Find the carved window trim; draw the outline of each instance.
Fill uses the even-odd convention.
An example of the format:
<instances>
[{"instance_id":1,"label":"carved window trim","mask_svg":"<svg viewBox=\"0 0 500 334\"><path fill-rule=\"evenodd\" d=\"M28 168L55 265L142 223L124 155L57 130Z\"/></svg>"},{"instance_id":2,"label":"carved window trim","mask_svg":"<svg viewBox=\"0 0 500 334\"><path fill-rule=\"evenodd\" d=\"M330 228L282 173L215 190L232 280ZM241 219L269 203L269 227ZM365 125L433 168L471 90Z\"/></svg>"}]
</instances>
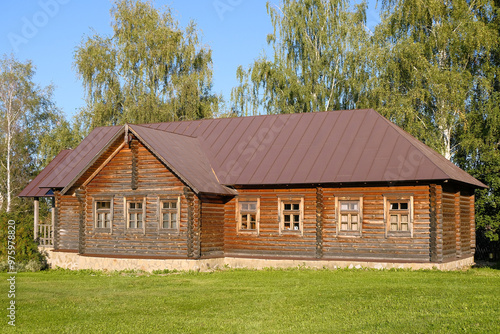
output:
<instances>
[{"instance_id":1,"label":"carved window trim","mask_svg":"<svg viewBox=\"0 0 500 334\"><path fill-rule=\"evenodd\" d=\"M283 196L278 198L278 210L279 230L280 234L300 235L301 237L303 234L304 206L304 196L294 196L286 197L288 196Z\"/></svg>"},{"instance_id":2,"label":"carved window trim","mask_svg":"<svg viewBox=\"0 0 500 334\"><path fill-rule=\"evenodd\" d=\"M158 232L175 233L179 233L180 228L181 216L181 196L179 195L177 196L162 196L158 197L157 205L158 211L157 210L158 222ZM172 222L172 218L175 213L176 223L174 228L168 225ZM165 225L164 215L168 215L169 218L167 224L167 228ZM165 207L164 203L170 203L169 207ZM175 207L171 206L175 203Z\"/></svg>"},{"instance_id":3,"label":"carved window trim","mask_svg":"<svg viewBox=\"0 0 500 334\"><path fill-rule=\"evenodd\" d=\"M337 235L344 236L353 236L358 237L362 235L363 219L363 197L358 195L356 196L341 196L335 197L336 219L337 223L336 228ZM357 228L353 230L352 227L355 223ZM347 223L347 229L343 228ZM347 221L345 221L344 217L347 217ZM349 205L345 208L345 204Z\"/></svg>"},{"instance_id":4,"label":"carved window trim","mask_svg":"<svg viewBox=\"0 0 500 334\"><path fill-rule=\"evenodd\" d=\"M124 214L125 230L128 232L142 232L144 235L146 231L146 197L138 196L132 197L124 197ZM131 225L130 214L136 215L134 221L136 222L133 227ZM136 203L141 205L141 207L137 207ZM141 224L139 224L139 217L140 219ZM134 208L130 206L133 204Z\"/></svg>"},{"instance_id":5,"label":"carved window trim","mask_svg":"<svg viewBox=\"0 0 500 334\"><path fill-rule=\"evenodd\" d=\"M236 199L236 215L235 219L237 224L237 232L245 234L260 234L260 197L243 197ZM254 218L254 228L252 228L252 222L251 218L253 214ZM246 220L244 219L244 215L246 216Z\"/></svg>"},{"instance_id":6,"label":"carved window trim","mask_svg":"<svg viewBox=\"0 0 500 334\"><path fill-rule=\"evenodd\" d=\"M413 237L414 213L414 202L413 195L391 195L384 195L384 221L386 238L391 237ZM398 226L395 231L394 226Z\"/></svg>"},{"instance_id":7,"label":"carved window trim","mask_svg":"<svg viewBox=\"0 0 500 334\"><path fill-rule=\"evenodd\" d=\"M96 196L92 198L92 217L94 232L99 233L112 233L113 227L114 212L113 201L113 196ZM109 220L105 218L105 221L109 221L109 226L100 226L101 217L109 213ZM110 203L108 208L103 207L99 207L99 203Z\"/></svg>"}]
</instances>

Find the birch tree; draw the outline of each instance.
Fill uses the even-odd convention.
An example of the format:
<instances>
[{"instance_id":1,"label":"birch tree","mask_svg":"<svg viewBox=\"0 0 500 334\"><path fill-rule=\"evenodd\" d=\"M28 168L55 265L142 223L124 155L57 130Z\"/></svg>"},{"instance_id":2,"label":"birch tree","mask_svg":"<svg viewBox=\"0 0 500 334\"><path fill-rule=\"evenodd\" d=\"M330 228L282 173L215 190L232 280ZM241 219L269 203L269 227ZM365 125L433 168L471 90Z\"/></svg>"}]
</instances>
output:
<instances>
[{"instance_id":1,"label":"birch tree","mask_svg":"<svg viewBox=\"0 0 500 334\"><path fill-rule=\"evenodd\" d=\"M13 172L12 159L14 152L13 148L14 138L19 129L20 120L23 115L29 108L32 86L29 80L33 74L31 63L22 64L11 58L4 57L0 63L0 106L2 125L3 153L5 158L0 161L5 173L5 195L6 211L10 213L14 188L12 182Z\"/></svg>"},{"instance_id":2,"label":"birch tree","mask_svg":"<svg viewBox=\"0 0 500 334\"><path fill-rule=\"evenodd\" d=\"M17 194L37 172L42 167L37 157L37 153L40 142L40 138L53 129L58 119L62 116L55 106L52 101L52 87L40 88L33 81L35 70L31 62L20 62L13 57L4 55L0 60L0 147L1 151L0 160L0 197L5 204L5 211L10 212L13 208L14 199Z\"/></svg>"},{"instance_id":3,"label":"birch tree","mask_svg":"<svg viewBox=\"0 0 500 334\"><path fill-rule=\"evenodd\" d=\"M84 111L90 127L120 124L127 122L138 123L170 121L211 117L217 110L220 97L211 92L212 82L212 67L211 50L202 44L195 24L191 22L185 29L181 29L168 7L158 11L150 2L124 0L115 2L111 13L113 20L113 36L93 35L84 39L75 52L75 67L87 92L87 106Z\"/></svg>"},{"instance_id":4,"label":"birch tree","mask_svg":"<svg viewBox=\"0 0 500 334\"><path fill-rule=\"evenodd\" d=\"M489 53L497 38L497 34L479 17L493 14L489 0L464 1L416 0L383 0L382 23L376 27L373 43L375 48L373 64L378 75L372 77L371 105L393 121L443 154L447 159L451 159L455 150L454 142L458 125L466 121L468 112L472 109L471 103L474 90L482 76L476 65L480 59Z\"/></svg>"},{"instance_id":5,"label":"birch tree","mask_svg":"<svg viewBox=\"0 0 500 334\"><path fill-rule=\"evenodd\" d=\"M239 67L236 74L241 84L233 89L231 100L234 108L244 115L253 114L263 111L269 114L319 111L354 108L368 78L366 56L362 50L367 44L368 32L365 25L366 19L366 3L359 4L351 11L347 0L306 0L302 1L284 0L281 6L277 7L267 3L267 8L274 30L267 38L267 42L272 48L274 53L271 59L263 55L247 69Z\"/></svg>"}]
</instances>

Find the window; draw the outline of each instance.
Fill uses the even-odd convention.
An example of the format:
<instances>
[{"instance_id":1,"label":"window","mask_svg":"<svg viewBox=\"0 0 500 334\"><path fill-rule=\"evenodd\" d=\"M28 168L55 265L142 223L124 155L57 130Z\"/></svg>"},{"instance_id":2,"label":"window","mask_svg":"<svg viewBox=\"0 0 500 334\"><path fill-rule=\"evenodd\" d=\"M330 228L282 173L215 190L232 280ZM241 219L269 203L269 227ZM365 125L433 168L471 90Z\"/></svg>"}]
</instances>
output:
<instances>
[{"instance_id":1,"label":"window","mask_svg":"<svg viewBox=\"0 0 500 334\"><path fill-rule=\"evenodd\" d=\"M359 231L361 223L360 220L360 201L339 201L340 214L339 212L340 220L340 231Z\"/></svg>"},{"instance_id":2,"label":"window","mask_svg":"<svg viewBox=\"0 0 500 334\"><path fill-rule=\"evenodd\" d=\"M406 201L399 202L391 201L389 203L389 231L409 231L409 219L410 215L409 208L409 203Z\"/></svg>"},{"instance_id":3,"label":"window","mask_svg":"<svg viewBox=\"0 0 500 334\"><path fill-rule=\"evenodd\" d=\"M179 227L179 199L172 199L170 200L161 200L160 205L160 227L164 229L173 229L177 230Z\"/></svg>"},{"instance_id":4,"label":"window","mask_svg":"<svg viewBox=\"0 0 500 334\"><path fill-rule=\"evenodd\" d=\"M95 227L99 229L110 229L112 221L112 200L103 200L99 199L94 201L94 211L95 223Z\"/></svg>"},{"instance_id":5,"label":"window","mask_svg":"<svg viewBox=\"0 0 500 334\"><path fill-rule=\"evenodd\" d=\"M412 236L413 207L413 196L405 196L398 198L386 198L386 218L387 224L386 228L387 236Z\"/></svg>"},{"instance_id":6,"label":"window","mask_svg":"<svg viewBox=\"0 0 500 334\"><path fill-rule=\"evenodd\" d=\"M303 212L303 200L288 200L282 199L280 202L280 232L285 232L302 233L303 227L302 228Z\"/></svg>"},{"instance_id":7,"label":"window","mask_svg":"<svg viewBox=\"0 0 500 334\"><path fill-rule=\"evenodd\" d=\"M247 200L249 201L239 201L238 205L238 209L239 231L257 232L258 228L258 212L259 206L257 200L251 200L253 201Z\"/></svg>"},{"instance_id":8,"label":"window","mask_svg":"<svg viewBox=\"0 0 500 334\"><path fill-rule=\"evenodd\" d=\"M144 228L144 206L143 201L128 201L127 204L127 212L128 228L135 229L140 229Z\"/></svg>"}]
</instances>

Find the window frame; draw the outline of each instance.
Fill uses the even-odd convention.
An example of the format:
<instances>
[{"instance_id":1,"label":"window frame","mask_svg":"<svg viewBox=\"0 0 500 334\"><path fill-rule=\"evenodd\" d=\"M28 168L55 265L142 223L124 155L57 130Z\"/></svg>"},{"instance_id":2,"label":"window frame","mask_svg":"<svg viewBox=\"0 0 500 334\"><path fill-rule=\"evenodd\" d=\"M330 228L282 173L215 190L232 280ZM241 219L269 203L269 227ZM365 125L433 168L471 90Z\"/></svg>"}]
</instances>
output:
<instances>
[{"instance_id":1,"label":"window frame","mask_svg":"<svg viewBox=\"0 0 500 334\"><path fill-rule=\"evenodd\" d=\"M278 197L278 211L279 231L280 235L283 234L299 235L303 236L304 214L304 197L294 197ZM285 229L285 215L296 215L297 212L299 216L298 229ZM299 204L299 210L294 210L292 206L292 210L285 210L285 204ZM294 224L294 221L290 220L290 224Z\"/></svg>"},{"instance_id":2,"label":"window frame","mask_svg":"<svg viewBox=\"0 0 500 334\"><path fill-rule=\"evenodd\" d=\"M386 238L393 237L408 237L413 238L414 212L414 202L413 195L384 195L384 221ZM391 213L396 214L400 217L402 213L408 214L408 231L401 230L401 218L398 219L398 230L391 230ZM391 203L408 203L408 209L391 209Z\"/></svg>"},{"instance_id":3,"label":"window frame","mask_svg":"<svg viewBox=\"0 0 500 334\"><path fill-rule=\"evenodd\" d=\"M146 228L146 197L124 197L124 212L125 230L131 232L141 232L145 234ZM141 203L142 205L142 219L142 227L130 227L130 211L129 213L130 208L129 203ZM139 213L139 209L134 209L135 214Z\"/></svg>"},{"instance_id":4,"label":"window frame","mask_svg":"<svg viewBox=\"0 0 500 334\"><path fill-rule=\"evenodd\" d=\"M337 235L346 236L362 236L363 227L363 197L359 195L352 196L335 196L336 220L337 222L336 227ZM342 229L342 217L343 213L348 214L351 219L353 214L357 215L358 222L358 226L356 230L349 229L345 230ZM342 202L357 202L358 206L358 210L342 210Z\"/></svg>"},{"instance_id":5,"label":"window frame","mask_svg":"<svg viewBox=\"0 0 500 334\"><path fill-rule=\"evenodd\" d=\"M242 197L236 199L236 210L235 214L236 214L235 218L237 226L237 232L245 234L260 234L260 197ZM255 229L247 228L242 228L242 211L246 212L247 216L253 212L255 213ZM242 210L241 205L243 203L250 203L255 201L256 207L255 211L249 210Z\"/></svg>"},{"instance_id":6,"label":"window frame","mask_svg":"<svg viewBox=\"0 0 500 334\"><path fill-rule=\"evenodd\" d=\"M170 196L168 197L158 197L157 204L158 212L157 210L158 220L158 231L162 232L173 233L178 233L180 229L181 213L180 207L181 205L181 196ZM164 220L163 219L163 213L170 213L170 214L174 213L177 215L176 224L176 228L167 228L163 227ZM168 208L164 208L163 205L164 202L176 202L176 209Z\"/></svg>"},{"instance_id":7,"label":"window frame","mask_svg":"<svg viewBox=\"0 0 500 334\"><path fill-rule=\"evenodd\" d=\"M100 233L112 233L113 228L114 212L114 196L97 196L92 198L92 215L93 215L92 219L93 223L94 231ZM109 227L98 227L98 214L99 212L97 206L97 202L110 202L110 208L105 210L99 209L104 213L109 210L110 218Z\"/></svg>"}]
</instances>

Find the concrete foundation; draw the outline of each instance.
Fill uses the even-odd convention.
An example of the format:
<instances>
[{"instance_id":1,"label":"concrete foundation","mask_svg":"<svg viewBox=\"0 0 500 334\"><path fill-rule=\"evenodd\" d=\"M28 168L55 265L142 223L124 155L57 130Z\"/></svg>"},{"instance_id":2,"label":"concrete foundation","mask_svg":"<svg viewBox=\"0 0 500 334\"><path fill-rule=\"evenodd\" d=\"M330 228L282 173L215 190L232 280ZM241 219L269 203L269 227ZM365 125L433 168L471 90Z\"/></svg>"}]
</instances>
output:
<instances>
[{"instance_id":1,"label":"concrete foundation","mask_svg":"<svg viewBox=\"0 0 500 334\"><path fill-rule=\"evenodd\" d=\"M76 253L62 252L55 252L50 249L44 249L48 256L48 261L52 268L58 267L72 270L87 269L116 271L127 270L139 270L149 272L157 270L208 271L224 267L235 268L261 269L266 268L288 268L299 267L323 269L354 268L359 269L363 268L386 269L407 269L418 270L422 269L453 270L458 270L470 267L474 264L474 258L470 257L444 263L399 263L368 261L317 260L271 259L259 259L230 257L206 259L149 259L82 256Z\"/></svg>"}]
</instances>

